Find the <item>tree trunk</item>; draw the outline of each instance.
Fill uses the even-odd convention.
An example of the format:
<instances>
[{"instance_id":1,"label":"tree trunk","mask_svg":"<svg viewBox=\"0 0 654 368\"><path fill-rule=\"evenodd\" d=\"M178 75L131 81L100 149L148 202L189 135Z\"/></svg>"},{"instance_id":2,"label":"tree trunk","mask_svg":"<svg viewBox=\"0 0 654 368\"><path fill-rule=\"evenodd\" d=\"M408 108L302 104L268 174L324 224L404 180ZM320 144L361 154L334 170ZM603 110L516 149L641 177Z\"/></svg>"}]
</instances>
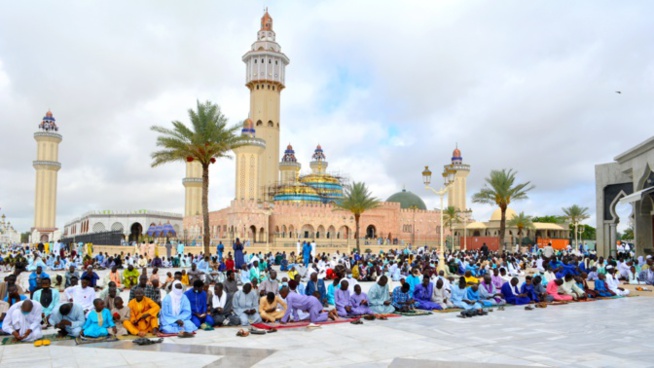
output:
<instances>
[{"instance_id":1,"label":"tree trunk","mask_svg":"<svg viewBox=\"0 0 654 368\"><path fill-rule=\"evenodd\" d=\"M210 229L209 220L208 197L209 173L208 164L202 164L202 171L203 169L202 176L203 181L202 184L202 205L203 227L203 252L206 257L210 254Z\"/></svg>"},{"instance_id":2,"label":"tree trunk","mask_svg":"<svg viewBox=\"0 0 654 368\"><path fill-rule=\"evenodd\" d=\"M500 206L501 212L501 217L499 233L499 244L502 250L505 250L504 237L505 239L506 216L506 212L507 206Z\"/></svg>"},{"instance_id":3,"label":"tree trunk","mask_svg":"<svg viewBox=\"0 0 654 368\"><path fill-rule=\"evenodd\" d=\"M356 214L354 215L355 219L355 233L356 243L357 253L361 254L359 240L359 234L360 218L360 214Z\"/></svg>"}]
</instances>

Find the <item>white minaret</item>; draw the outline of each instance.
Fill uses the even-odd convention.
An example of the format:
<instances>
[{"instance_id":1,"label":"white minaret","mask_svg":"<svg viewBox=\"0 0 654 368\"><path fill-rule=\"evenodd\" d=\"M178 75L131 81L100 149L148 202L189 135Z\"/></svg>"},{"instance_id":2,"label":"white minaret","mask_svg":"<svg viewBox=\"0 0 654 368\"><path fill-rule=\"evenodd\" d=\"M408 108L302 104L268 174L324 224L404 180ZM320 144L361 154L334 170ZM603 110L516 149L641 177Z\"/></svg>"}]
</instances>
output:
<instances>
[{"instance_id":1,"label":"white minaret","mask_svg":"<svg viewBox=\"0 0 654 368\"><path fill-rule=\"evenodd\" d=\"M34 225L32 229L32 243L53 241L53 235L56 229L57 178L61 165L58 161L58 148L59 144L62 140L62 135L57 133L58 129L55 118L49 110L39 125L39 130L33 135L37 143L37 159L32 163L36 171L35 205L34 218Z\"/></svg>"},{"instance_id":2,"label":"white minaret","mask_svg":"<svg viewBox=\"0 0 654 368\"><path fill-rule=\"evenodd\" d=\"M280 130L280 91L285 88L285 68L289 63L288 57L282 53L280 45L276 42L273 27L273 21L266 9L261 21L261 27L258 32L257 39L252 45L251 49L241 58L246 65L246 85L250 91L250 118L254 124L258 137L265 141L266 147L261 155L260 172L258 176L258 186L264 188L274 184L279 180ZM271 199L263 196L266 201Z\"/></svg>"}]
</instances>

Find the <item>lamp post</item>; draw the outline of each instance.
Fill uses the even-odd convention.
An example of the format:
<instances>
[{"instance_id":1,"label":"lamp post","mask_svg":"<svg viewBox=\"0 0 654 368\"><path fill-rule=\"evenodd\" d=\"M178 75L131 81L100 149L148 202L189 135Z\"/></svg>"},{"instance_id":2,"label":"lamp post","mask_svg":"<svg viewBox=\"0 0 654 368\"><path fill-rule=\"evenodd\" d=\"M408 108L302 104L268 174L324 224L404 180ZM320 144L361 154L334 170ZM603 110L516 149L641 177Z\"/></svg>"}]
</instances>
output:
<instances>
[{"instance_id":1,"label":"lamp post","mask_svg":"<svg viewBox=\"0 0 654 368\"><path fill-rule=\"evenodd\" d=\"M467 251L467 226L468 216L472 213L472 209L466 209L458 212L463 214L464 228L464 235L463 233L464 241L464 251Z\"/></svg>"},{"instance_id":2,"label":"lamp post","mask_svg":"<svg viewBox=\"0 0 654 368\"><path fill-rule=\"evenodd\" d=\"M426 165L425 169L422 173L423 181L426 189L430 190L440 197L440 237L439 258L438 271L445 270L444 248L443 237L444 239L443 216L443 207L444 209L443 200L445 195L448 191L450 186L454 181L455 170L449 164L442 174L444 183L443 187L438 190L435 189L430 186L432 173Z\"/></svg>"}]
</instances>

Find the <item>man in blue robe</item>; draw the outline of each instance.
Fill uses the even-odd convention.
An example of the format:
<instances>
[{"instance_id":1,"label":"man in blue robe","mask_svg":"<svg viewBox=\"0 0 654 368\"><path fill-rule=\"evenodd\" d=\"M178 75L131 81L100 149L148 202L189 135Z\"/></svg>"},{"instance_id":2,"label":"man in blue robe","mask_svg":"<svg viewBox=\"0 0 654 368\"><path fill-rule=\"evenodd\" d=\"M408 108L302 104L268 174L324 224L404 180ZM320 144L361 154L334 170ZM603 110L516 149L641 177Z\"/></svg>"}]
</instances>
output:
<instances>
[{"instance_id":1,"label":"man in blue robe","mask_svg":"<svg viewBox=\"0 0 654 368\"><path fill-rule=\"evenodd\" d=\"M191 320L199 329L204 323L208 326L213 326L214 324L213 318L207 312L207 293L203 290L204 283L200 280L196 280L193 284L193 288L185 292L185 294L190 303L192 315Z\"/></svg>"},{"instance_id":2,"label":"man in blue robe","mask_svg":"<svg viewBox=\"0 0 654 368\"><path fill-rule=\"evenodd\" d=\"M431 299L433 292L433 285L430 281L429 277L425 275L422 280L422 283L415 286L415 289L413 294L415 299L417 303L417 308L425 310L441 310L442 308L439 304L431 301Z\"/></svg>"},{"instance_id":3,"label":"man in blue robe","mask_svg":"<svg viewBox=\"0 0 654 368\"><path fill-rule=\"evenodd\" d=\"M197 325L192 320L193 313L189 299L184 293L183 284L179 281L175 280L172 285L171 292L167 294L163 301L159 317L160 323L160 330L165 333L190 333L198 329Z\"/></svg>"},{"instance_id":4,"label":"man in blue robe","mask_svg":"<svg viewBox=\"0 0 654 368\"><path fill-rule=\"evenodd\" d=\"M527 295L520 292L517 285L519 281L517 277L513 277L509 282L504 283L501 289L501 291L507 303L517 305L521 305L528 304L532 301Z\"/></svg>"},{"instance_id":5,"label":"man in blue robe","mask_svg":"<svg viewBox=\"0 0 654 368\"><path fill-rule=\"evenodd\" d=\"M304 295L315 295L321 302L324 306L327 302L327 291L323 279L318 279L318 275L317 272L313 272L310 277L310 280L307 284L304 290Z\"/></svg>"},{"instance_id":6,"label":"man in blue robe","mask_svg":"<svg viewBox=\"0 0 654 368\"><path fill-rule=\"evenodd\" d=\"M303 245L303 258L304 266L307 267L311 261L311 253L312 249L310 244L308 242L304 242Z\"/></svg>"},{"instance_id":7,"label":"man in blue robe","mask_svg":"<svg viewBox=\"0 0 654 368\"><path fill-rule=\"evenodd\" d=\"M44 272L42 266L37 266L35 270L30 274L29 279L29 292L34 293L40 286L41 279L45 278L49 278L48 274Z\"/></svg>"},{"instance_id":8,"label":"man in blue robe","mask_svg":"<svg viewBox=\"0 0 654 368\"><path fill-rule=\"evenodd\" d=\"M525 281L522 285L520 291L521 294L525 294L532 302L540 302L540 299L538 295L532 282L532 277L530 276L526 276Z\"/></svg>"}]
</instances>

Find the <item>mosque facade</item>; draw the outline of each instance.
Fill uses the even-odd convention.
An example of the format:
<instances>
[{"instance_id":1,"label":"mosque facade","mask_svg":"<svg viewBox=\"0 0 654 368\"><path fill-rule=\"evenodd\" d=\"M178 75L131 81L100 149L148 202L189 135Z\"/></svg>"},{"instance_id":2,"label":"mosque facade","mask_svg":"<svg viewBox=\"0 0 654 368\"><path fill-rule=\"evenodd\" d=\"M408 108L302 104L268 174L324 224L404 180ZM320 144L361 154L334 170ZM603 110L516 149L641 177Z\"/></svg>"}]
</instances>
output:
<instances>
[{"instance_id":1,"label":"mosque facade","mask_svg":"<svg viewBox=\"0 0 654 368\"><path fill-rule=\"evenodd\" d=\"M290 61L277 42L272 19L266 10L256 40L242 59L246 66L246 86L250 91L250 110L248 118L244 121L241 133L246 139L246 144L235 150L235 195L228 208L210 212L210 236L214 246L220 241L228 245L238 238L251 244L265 244L272 249L288 248L294 250L298 240L316 241L318 248L340 247L355 244L355 221L351 213L338 209L336 204L343 196L343 190L347 183L345 179L328 171L327 152L318 144L309 162L310 173L302 175L300 163L291 144L280 153L280 110L281 92L285 87L286 67ZM391 196L377 208L364 213L360 220L360 243L396 245L409 244L436 246L440 240L440 210L428 210L420 197L408 191L404 190ZM182 180L186 190L184 225L186 242L201 242L202 234L201 203L201 170L193 167L194 163L187 163L186 177ZM466 204L466 179L470 167L463 163L459 148L453 152L452 165L457 172L456 182L448 199L463 209Z\"/></svg>"}]
</instances>

